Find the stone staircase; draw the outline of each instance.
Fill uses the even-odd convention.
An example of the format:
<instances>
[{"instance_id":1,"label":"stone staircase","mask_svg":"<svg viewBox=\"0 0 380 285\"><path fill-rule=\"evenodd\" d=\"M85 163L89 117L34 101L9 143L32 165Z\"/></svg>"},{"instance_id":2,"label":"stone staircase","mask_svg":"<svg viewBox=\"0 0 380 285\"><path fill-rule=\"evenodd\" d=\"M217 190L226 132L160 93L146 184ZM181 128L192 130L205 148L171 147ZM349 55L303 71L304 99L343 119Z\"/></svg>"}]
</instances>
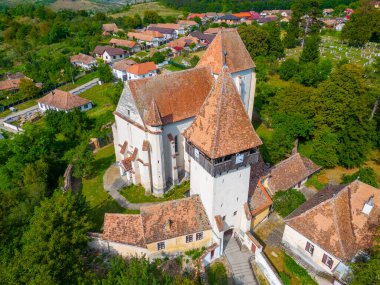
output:
<instances>
[{"instance_id":1,"label":"stone staircase","mask_svg":"<svg viewBox=\"0 0 380 285\"><path fill-rule=\"evenodd\" d=\"M258 283L251 268L249 259L253 256L253 253L244 247L243 246L241 251L240 248L235 238L231 237L225 249L224 254L230 266L231 270L233 274L234 283L237 285L258 285Z\"/></svg>"}]
</instances>

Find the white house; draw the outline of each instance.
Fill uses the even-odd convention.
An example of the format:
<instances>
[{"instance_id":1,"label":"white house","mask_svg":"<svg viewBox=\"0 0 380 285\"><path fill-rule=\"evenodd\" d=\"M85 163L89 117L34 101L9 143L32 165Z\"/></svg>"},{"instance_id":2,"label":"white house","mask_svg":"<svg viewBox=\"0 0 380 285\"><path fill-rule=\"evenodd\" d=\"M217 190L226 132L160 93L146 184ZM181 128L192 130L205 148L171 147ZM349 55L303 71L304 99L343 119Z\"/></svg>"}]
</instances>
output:
<instances>
[{"instance_id":1,"label":"white house","mask_svg":"<svg viewBox=\"0 0 380 285\"><path fill-rule=\"evenodd\" d=\"M90 70L96 66L97 64L96 60L94 57L84 54L80 53L77 55L71 56L70 59L71 64L75 65L73 66L78 66L86 70Z\"/></svg>"},{"instance_id":2,"label":"white house","mask_svg":"<svg viewBox=\"0 0 380 285\"><path fill-rule=\"evenodd\" d=\"M135 40L136 41L140 44L146 44L147 47L157 47L161 45L165 40L164 41L164 36L160 33L157 32L153 34L152 31L147 33L147 31L143 31L145 32L128 32L128 36L131 40Z\"/></svg>"},{"instance_id":3,"label":"white house","mask_svg":"<svg viewBox=\"0 0 380 285\"><path fill-rule=\"evenodd\" d=\"M155 62L146 62L144 63L139 63L131 65L126 69L126 79L128 80L144 78L148 77L152 77L157 75L157 66L153 63Z\"/></svg>"},{"instance_id":4,"label":"white house","mask_svg":"<svg viewBox=\"0 0 380 285\"><path fill-rule=\"evenodd\" d=\"M56 89L49 93L45 96L37 100L40 111L43 112L48 111L46 110L63 111L68 112L76 108L77 108L81 111L86 111L92 109L92 103L91 101L76 95L57 89Z\"/></svg>"},{"instance_id":5,"label":"white house","mask_svg":"<svg viewBox=\"0 0 380 285\"><path fill-rule=\"evenodd\" d=\"M285 229L282 240L283 243L292 253L300 258L306 263L312 266L318 271L324 272L334 276L340 280L345 280L349 271L348 263L354 261L357 255L366 251L372 246L376 230L380 223L380 190L357 180L347 185L330 185L320 191L285 218Z\"/></svg>"},{"instance_id":6,"label":"white house","mask_svg":"<svg viewBox=\"0 0 380 285\"><path fill-rule=\"evenodd\" d=\"M141 50L141 46L139 45L134 41L127 40L121 39L112 38L109 43L110 44L114 47L119 46L119 47L123 47L128 49L129 53L135 53L140 51Z\"/></svg>"},{"instance_id":7,"label":"white house","mask_svg":"<svg viewBox=\"0 0 380 285\"><path fill-rule=\"evenodd\" d=\"M147 30L146 31L146 32L150 31L157 32L163 35L164 39L164 42L167 42L172 40L176 38L177 38L177 34L175 30L171 28L160 27L158 26L154 26L154 23L152 27L152 25L149 25Z\"/></svg>"},{"instance_id":8,"label":"white house","mask_svg":"<svg viewBox=\"0 0 380 285\"><path fill-rule=\"evenodd\" d=\"M96 57L101 58L104 62L108 63L112 63L124 59L127 55L127 51L123 49L119 48L115 48L110 46L96 46L93 52L96 56Z\"/></svg>"},{"instance_id":9,"label":"white house","mask_svg":"<svg viewBox=\"0 0 380 285\"><path fill-rule=\"evenodd\" d=\"M161 194L172 185L177 183L190 172L190 166L186 164L184 139L181 133L191 124L194 119L226 62L230 74L242 99L244 107L250 118L252 117L253 106L256 78L254 70L255 65L236 30L225 29L218 34L201 59L196 68L179 72L149 77L143 79L127 81L115 112L115 122L113 129L116 159L120 167L122 177L130 183L142 184L146 190L157 195ZM129 69L134 69L136 65L132 65Z\"/></svg>"},{"instance_id":10,"label":"white house","mask_svg":"<svg viewBox=\"0 0 380 285\"><path fill-rule=\"evenodd\" d=\"M133 65L137 63L130 59L124 59L120 61L118 61L112 64L112 70L113 74L115 77L124 81L128 79L127 72L128 68Z\"/></svg>"}]
</instances>

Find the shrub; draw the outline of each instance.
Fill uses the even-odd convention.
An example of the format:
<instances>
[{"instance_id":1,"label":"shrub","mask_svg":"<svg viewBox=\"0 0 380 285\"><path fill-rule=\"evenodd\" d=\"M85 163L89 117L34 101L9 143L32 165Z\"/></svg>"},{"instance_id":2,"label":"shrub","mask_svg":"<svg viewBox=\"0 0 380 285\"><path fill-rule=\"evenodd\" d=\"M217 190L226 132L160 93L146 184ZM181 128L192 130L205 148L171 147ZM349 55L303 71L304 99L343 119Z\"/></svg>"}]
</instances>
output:
<instances>
[{"instance_id":1,"label":"shrub","mask_svg":"<svg viewBox=\"0 0 380 285\"><path fill-rule=\"evenodd\" d=\"M274 210L279 213L280 216L284 217L288 215L292 212L300 205L307 200L305 198L302 193L295 189L290 189L286 191L280 191L276 192L273 198L273 202Z\"/></svg>"},{"instance_id":2,"label":"shrub","mask_svg":"<svg viewBox=\"0 0 380 285\"><path fill-rule=\"evenodd\" d=\"M292 59L286 59L281 65L279 69L280 78L286 81L287 81L294 77L298 72L298 64L296 60Z\"/></svg>"},{"instance_id":3,"label":"shrub","mask_svg":"<svg viewBox=\"0 0 380 285\"><path fill-rule=\"evenodd\" d=\"M356 172L351 175L343 175L342 178L342 183L349 183L357 179L374 187L378 187L378 184L376 180L376 175L375 171L372 168L368 167L364 167L366 168L361 168Z\"/></svg>"},{"instance_id":4,"label":"shrub","mask_svg":"<svg viewBox=\"0 0 380 285\"><path fill-rule=\"evenodd\" d=\"M228 283L228 279L227 275L226 270L223 264L219 262L218 262L211 264L206 270L207 274L207 278L209 285L227 285Z\"/></svg>"},{"instance_id":5,"label":"shrub","mask_svg":"<svg viewBox=\"0 0 380 285\"><path fill-rule=\"evenodd\" d=\"M289 276L284 272L279 272L280 277L282 281L284 284L285 285L291 285L291 280Z\"/></svg>"}]
</instances>

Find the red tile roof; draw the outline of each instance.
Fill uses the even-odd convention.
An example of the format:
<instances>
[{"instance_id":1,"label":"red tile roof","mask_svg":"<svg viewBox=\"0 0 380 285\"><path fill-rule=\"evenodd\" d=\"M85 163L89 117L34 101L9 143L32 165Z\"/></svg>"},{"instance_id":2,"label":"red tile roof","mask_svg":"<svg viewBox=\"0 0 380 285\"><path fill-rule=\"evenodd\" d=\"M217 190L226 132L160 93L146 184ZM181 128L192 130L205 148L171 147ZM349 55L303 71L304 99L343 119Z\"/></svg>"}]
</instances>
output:
<instances>
[{"instance_id":1,"label":"red tile roof","mask_svg":"<svg viewBox=\"0 0 380 285\"><path fill-rule=\"evenodd\" d=\"M161 116L160 115L157 105L154 100L153 98L149 109L145 111L144 116L144 121L147 125L152 126L161 126L162 124Z\"/></svg>"},{"instance_id":2,"label":"red tile roof","mask_svg":"<svg viewBox=\"0 0 380 285\"><path fill-rule=\"evenodd\" d=\"M102 30L105 32L117 32L119 30L116 24L114 23L109 23L107 24L103 24L102 26Z\"/></svg>"},{"instance_id":3,"label":"red tile roof","mask_svg":"<svg viewBox=\"0 0 380 285\"><path fill-rule=\"evenodd\" d=\"M253 128L252 124L245 110L243 103L234 83L232 78L226 68L224 68L211 90L195 119L189 128L183 133L184 137L210 158L213 159L222 157L257 147L262 144L260 139Z\"/></svg>"},{"instance_id":4,"label":"red tile roof","mask_svg":"<svg viewBox=\"0 0 380 285\"><path fill-rule=\"evenodd\" d=\"M15 90L19 89L19 85L21 80L20 78L16 79L12 79L8 80L0 81L0 91Z\"/></svg>"},{"instance_id":5,"label":"red tile roof","mask_svg":"<svg viewBox=\"0 0 380 285\"><path fill-rule=\"evenodd\" d=\"M136 62L130 59L124 59L120 61L118 61L112 64L112 68L121 71L127 71L129 67L135 64L136 64Z\"/></svg>"},{"instance_id":6,"label":"red tile roof","mask_svg":"<svg viewBox=\"0 0 380 285\"><path fill-rule=\"evenodd\" d=\"M109 43L111 44L115 44L115 45L129 48L133 48L136 44L136 42L128 40L118 39L112 38Z\"/></svg>"},{"instance_id":7,"label":"red tile roof","mask_svg":"<svg viewBox=\"0 0 380 285\"><path fill-rule=\"evenodd\" d=\"M157 70L157 67L154 62L146 62L142 63L139 63L132 65L127 68L127 72L130 73L137 75L143 75L153 71Z\"/></svg>"},{"instance_id":8,"label":"red tile roof","mask_svg":"<svg viewBox=\"0 0 380 285\"><path fill-rule=\"evenodd\" d=\"M224 29L219 31L217 35L201 58L197 65L198 66L211 66L213 72L217 74L221 73L225 58L224 53L227 52L226 60L228 68L231 73L254 68L255 66L250 55L245 46L236 29Z\"/></svg>"},{"instance_id":9,"label":"red tile roof","mask_svg":"<svg viewBox=\"0 0 380 285\"><path fill-rule=\"evenodd\" d=\"M73 94L57 89L56 89L49 93L45 96L37 100L38 103L40 103L57 108L61 110L70 110L74 108L82 106L86 104L91 103L91 101Z\"/></svg>"},{"instance_id":10,"label":"red tile roof","mask_svg":"<svg viewBox=\"0 0 380 285\"><path fill-rule=\"evenodd\" d=\"M380 223L380 190L359 181L355 181L347 185L328 186L320 191L285 218L285 223L322 248L339 259L345 261L349 261L355 256L358 251L366 250L372 246L376 229ZM362 213L363 205L372 197L374 206L369 215Z\"/></svg>"},{"instance_id":11,"label":"red tile roof","mask_svg":"<svg viewBox=\"0 0 380 285\"><path fill-rule=\"evenodd\" d=\"M150 109L153 98L157 105L159 113L161 117L162 123L164 125L190 118L195 116L198 112L206 97L210 90L214 80L209 68L204 67L191 69L174 73L169 73L147 78L135 80L126 81L126 89L133 97L141 117L144 118L145 111ZM121 100L117 108L117 112L123 114L127 117L126 111L124 111L123 98L123 94Z\"/></svg>"},{"instance_id":12,"label":"red tile roof","mask_svg":"<svg viewBox=\"0 0 380 285\"><path fill-rule=\"evenodd\" d=\"M280 190L286 190L293 187L319 170L321 170L319 166L315 164L309 159L300 155L299 153L296 153L272 167L270 170L268 181L269 190L274 194L276 192Z\"/></svg>"},{"instance_id":13,"label":"red tile roof","mask_svg":"<svg viewBox=\"0 0 380 285\"><path fill-rule=\"evenodd\" d=\"M91 56L85 54L79 53L79 54L71 56L70 58L70 62L72 63L76 62L80 62L86 64L90 64L96 62L95 58Z\"/></svg>"}]
</instances>

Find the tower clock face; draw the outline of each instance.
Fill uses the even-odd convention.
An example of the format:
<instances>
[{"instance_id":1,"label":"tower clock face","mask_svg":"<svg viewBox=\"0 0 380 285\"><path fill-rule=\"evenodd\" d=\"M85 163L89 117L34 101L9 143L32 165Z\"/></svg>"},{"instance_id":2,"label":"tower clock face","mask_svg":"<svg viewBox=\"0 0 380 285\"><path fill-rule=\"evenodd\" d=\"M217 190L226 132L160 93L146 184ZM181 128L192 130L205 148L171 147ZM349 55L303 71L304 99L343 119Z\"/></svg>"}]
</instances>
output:
<instances>
[{"instance_id":1,"label":"tower clock face","mask_svg":"<svg viewBox=\"0 0 380 285\"><path fill-rule=\"evenodd\" d=\"M244 154L237 154L236 157L236 162L234 163L238 164L243 162L244 158Z\"/></svg>"}]
</instances>

